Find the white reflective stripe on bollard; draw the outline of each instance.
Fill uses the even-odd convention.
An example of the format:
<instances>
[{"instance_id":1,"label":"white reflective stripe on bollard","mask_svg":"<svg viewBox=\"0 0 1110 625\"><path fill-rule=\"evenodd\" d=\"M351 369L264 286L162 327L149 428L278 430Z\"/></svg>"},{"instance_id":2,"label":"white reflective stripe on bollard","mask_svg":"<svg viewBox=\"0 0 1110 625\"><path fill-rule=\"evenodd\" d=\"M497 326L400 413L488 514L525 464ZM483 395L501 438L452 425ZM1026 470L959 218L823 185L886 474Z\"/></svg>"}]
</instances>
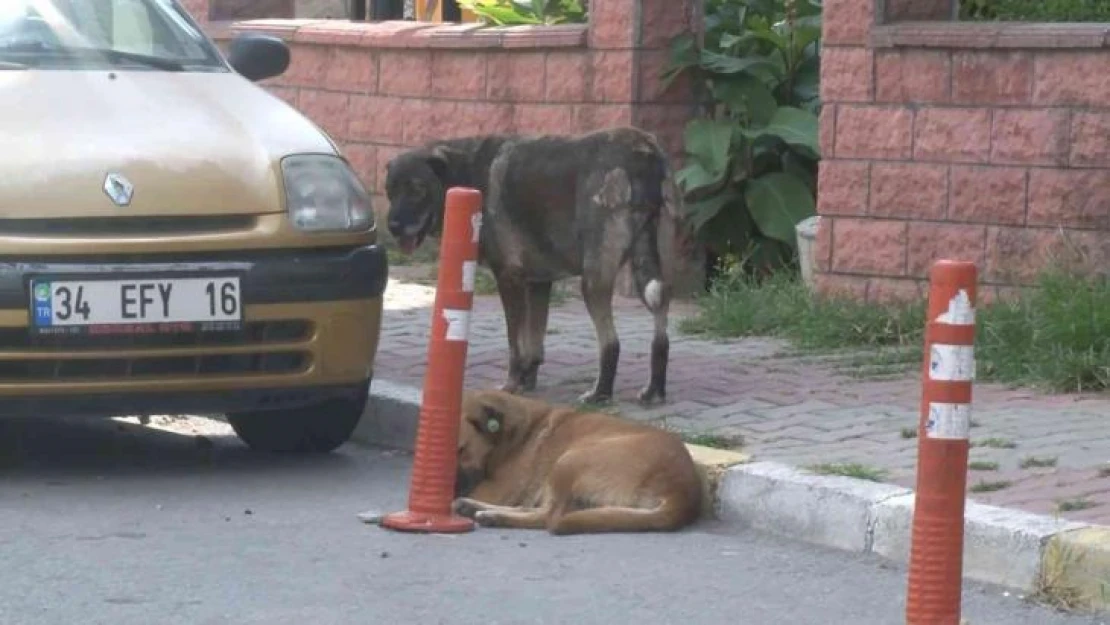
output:
<instances>
[{"instance_id":1,"label":"white reflective stripe on bollard","mask_svg":"<svg viewBox=\"0 0 1110 625\"><path fill-rule=\"evenodd\" d=\"M462 291L469 293L473 293L474 289L477 267L477 261L464 261L462 268L462 283L461 287Z\"/></svg>"},{"instance_id":2,"label":"white reflective stripe on bollard","mask_svg":"<svg viewBox=\"0 0 1110 625\"><path fill-rule=\"evenodd\" d=\"M937 439L966 440L970 438L971 404L961 404L930 402L929 407L929 415L925 429L927 438Z\"/></svg>"},{"instance_id":3,"label":"white reflective stripe on bollard","mask_svg":"<svg viewBox=\"0 0 1110 625\"><path fill-rule=\"evenodd\" d=\"M973 346L966 345L934 344L930 347L930 355L929 378L936 381L948 381L969 382L974 380L976 366Z\"/></svg>"},{"instance_id":4,"label":"white reflective stripe on bollard","mask_svg":"<svg viewBox=\"0 0 1110 625\"><path fill-rule=\"evenodd\" d=\"M470 317L470 311L454 309L443 309L443 315L447 325L445 339L449 341L468 341Z\"/></svg>"}]
</instances>

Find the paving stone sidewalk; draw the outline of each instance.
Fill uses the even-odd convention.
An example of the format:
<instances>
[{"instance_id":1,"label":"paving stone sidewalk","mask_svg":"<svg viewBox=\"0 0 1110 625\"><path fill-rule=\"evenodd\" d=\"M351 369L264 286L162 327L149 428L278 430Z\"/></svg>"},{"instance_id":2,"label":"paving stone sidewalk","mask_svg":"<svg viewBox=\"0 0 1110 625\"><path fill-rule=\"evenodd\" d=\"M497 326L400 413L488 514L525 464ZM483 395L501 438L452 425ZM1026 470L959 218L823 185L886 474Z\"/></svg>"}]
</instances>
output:
<instances>
[{"instance_id":1,"label":"paving stone sidewalk","mask_svg":"<svg viewBox=\"0 0 1110 625\"><path fill-rule=\"evenodd\" d=\"M793 356L785 343L772 339L710 340L683 335L677 328L680 317L695 313L691 303L673 305L667 403L647 410L635 403L635 395L648 378L652 318L637 300L618 297L614 304L622 349L616 384L620 414L688 433L744 437L744 450L758 458L808 466L830 463L855 463L887 472L884 480L913 487L917 440L905 436L916 427L920 393L919 377L907 374L885 379L861 379L818 359ZM971 461L981 469L969 471L970 497L976 501L1110 525L1110 396L1040 395L1030 391L980 383L975 386ZM388 284L377 377L420 387L423 381L434 289L418 283L393 279ZM537 395L567 403L589 388L595 374L596 346L593 329L581 299L570 297L552 309ZM466 387L491 387L502 383L507 356L503 314L496 294L476 296L466 376Z\"/></svg>"}]
</instances>

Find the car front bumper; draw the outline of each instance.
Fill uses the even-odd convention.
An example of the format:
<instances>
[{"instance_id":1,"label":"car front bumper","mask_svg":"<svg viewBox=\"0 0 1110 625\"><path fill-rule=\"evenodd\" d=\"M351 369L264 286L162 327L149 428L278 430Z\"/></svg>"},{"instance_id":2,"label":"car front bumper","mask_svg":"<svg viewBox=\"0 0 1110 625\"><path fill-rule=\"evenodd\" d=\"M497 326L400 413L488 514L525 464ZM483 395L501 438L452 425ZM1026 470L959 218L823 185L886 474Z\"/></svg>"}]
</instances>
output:
<instances>
[{"instance_id":1,"label":"car front bumper","mask_svg":"<svg viewBox=\"0 0 1110 625\"><path fill-rule=\"evenodd\" d=\"M0 263L0 415L105 415L189 412L200 414L291 407L364 391L372 375L380 331L383 293L388 279L388 262L384 249L377 244L352 248L264 251L78 258L49 257ZM230 273L240 276L244 317L243 330L234 333L69 337L34 337L29 331L29 280L38 277L78 277L86 279L186 275L221 275Z\"/></svg>"}]
</instances>

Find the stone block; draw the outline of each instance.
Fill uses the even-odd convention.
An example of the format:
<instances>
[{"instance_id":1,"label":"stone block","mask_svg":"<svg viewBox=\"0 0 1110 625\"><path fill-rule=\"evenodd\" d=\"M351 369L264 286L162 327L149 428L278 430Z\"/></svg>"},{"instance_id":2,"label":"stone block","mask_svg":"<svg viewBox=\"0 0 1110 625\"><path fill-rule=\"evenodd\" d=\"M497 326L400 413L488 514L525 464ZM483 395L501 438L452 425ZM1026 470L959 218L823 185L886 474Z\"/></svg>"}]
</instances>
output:
<instances>
[{"instance_id":1,"label":"stone block","mask_svg":"<svg viewBox=\"0 0 1110 625\"><path fill-rule=\"evenodd\" d=\"M913 111L907 108L899 107L842 104L837 107L835 151L838 158L847 158L903 160L910 158L912 153Z\"/></svg>"},{"instance_id":2,"label":"stone block","mask_svg":"<svg viewBox=\"0 0 1110 625\"><path fill-rule=\"evenodd\" d=\"M1002 164L1043 165L1063 165L1067 163L1068 151L1068 111L1056 109L1001 109L995 111L993 120L991 162Z\"/></svg>"},{"instance_id":3,"label":"stone block","mask_svg":"<svg viewBox=\"0 0 1110 625\"><path fill-rule=\"evenodd\" d=\"M867 214L871 164L867 162L831 160L824 160L819 163L818 172L818 214L826 215L862 216Z\"/></svg>"},{"instance_id":4,"label":"stone block","mask_svg":"<svg viewBox=\"0 0 1110 625\"><path fill-rule=\"evenodd\" d=\"M1057 105L1104 106L1110 99L1110 83L1104 79L1110 69L1110 56L1099 50L1090 51L1056 51L1036 55L1034 62L1034 73L1032 93L1033 104L1050 106Z\"/></svg>"},{"instance_id":5,"label":"stone block","mask_svg":"<svg viewBox=\"0 0 1110 625\"><path fill-rule=\"evenodd\" d=\"M952 85L953 101L957 103L999 105L1029 103L1032 97L1033 75L1033 56L1028 52L953 52L953 81Z\"/></svg>"},{"instance_id":6,"label":"stone block","mask_svg":"<svg viewBox=\"0 0 1110 625\"><path fill-rule=\"evenodd\" d=\"M943 165L912 163L874 163L871 170L869 215L879 217L893 217L936 220L943 219L946 213L948 194L948 168Z\"/></svg>"},{"instance_id":7,"label":"stone block","mask_svg":"<svg viewBox=\"0 0 1110 625\"><path fill-rule=\"evenodd\" d=\"M834 222L833 239L835 243L832 261L832 270L838 272L885 276L905 276L905 268L907 237L907 224L901 221L839 218Z\"/></svg>"},{"instance_id":8,"label":"stone block","mask_svg":"<svg viewBox=\"0 0 1110 625\"><path fill-rule=\"evenodd\" d=\"M950 196L948 218L953 221L998 224L1020 224L1025 220L1026 204L1027 170L1020 168L977 166L953 166L950 175Z\"/></svg>"},{"instance_id":9,"label":"stone block","mask_svg":"<svg viewBox=\"0 0 1110 625\"><path fill-rule=\"evenodd\" d=\"M950 80L951 64L948 51L922 50L876 51L875 64L876 101L890 103L944 103L950 100Z\"/></svg>"},{"instance_id":10,"label":"stone block","mask_svg":"<svg viewBox=\"0 0 1110 625\"><path fill-rule=\"evenodd\" d=\"M870 49L859 47L825 47L822 53L821 64L821 102L871 102L874 82L873 73L873 57Z\"/></svg>"},{"instance_id":11,"label":"stone block","mask_svg":"<svg viewBox=\"0 0 1110 625\"><path fill-rule=\"evenodd\" d=\"M947 162L986 163L990 155L991 139L991 110L984 108L925 108L917 111L915 118L914 159Z\"/></svg>"},{"instance_id":12,"label":"stone block","mask_svg":"<svg viewBox=\"0 0 1110 625\"><path fill-rule=\"evenodd\" d=\"M929 271L934 261L944 258L971 261L982 267L985 258L986 238L986 227L963 224L937 223L911 223L909 227L907 273L912 276L924 278L928 276Z\"/></svg>"},{"instance_id":13,"label":"stone block","mask_svg":"<svg viewBox=\"0 0 1110 625\"><path fill-rule=\"evenodd\" d=\"M545 54L541 52L524 51L497 53L491 55L488 62L487 96L490 100L512 102L543 102L544 95Z\"/></svg>"},{"instance_id":14,"label":"stone block","mask_svg":"<svg viewBox=\"0 0 1110 625\"><path fill-rule=\"evenodd\" d=\"M411 97L426 97L431 95L432 63L431 51L408 49L406 50L385 50L380 52L379 73L379 92L384 95Z\"/></svg>"},{"instance_id":15,"label":"stone block","mask_svg":"<svg viewBox=\"0 0 1110 625\"><path fill-rule=\"evenodd\" d=\"M1029 201L1027 223L1031 226L1099 228L1110 229L1110 179L1103 170L1038 169L1029 171Z\"/></svg>"}]
</instances>

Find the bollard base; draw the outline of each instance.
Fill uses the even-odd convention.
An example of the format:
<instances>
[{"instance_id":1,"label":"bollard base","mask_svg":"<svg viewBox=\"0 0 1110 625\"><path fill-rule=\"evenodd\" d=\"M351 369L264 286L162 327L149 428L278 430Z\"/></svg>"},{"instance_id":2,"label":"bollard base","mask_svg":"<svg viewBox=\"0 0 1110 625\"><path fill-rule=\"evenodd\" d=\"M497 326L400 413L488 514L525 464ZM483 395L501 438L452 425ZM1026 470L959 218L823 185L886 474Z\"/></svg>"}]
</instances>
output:
<instances>
[{"instance_id":1,"label":"bollard base","mask_svg":"<svg viewBox=\"0 0 1110 625\"><path fill-rule=\"evenodd\" d=\"M408 511L389 514L382 518L379 525L384 528L398 531L422 533L462 533L473 531L475 524L471 519L451 514L427 514Z\"/></svg>"}]
</instances>

